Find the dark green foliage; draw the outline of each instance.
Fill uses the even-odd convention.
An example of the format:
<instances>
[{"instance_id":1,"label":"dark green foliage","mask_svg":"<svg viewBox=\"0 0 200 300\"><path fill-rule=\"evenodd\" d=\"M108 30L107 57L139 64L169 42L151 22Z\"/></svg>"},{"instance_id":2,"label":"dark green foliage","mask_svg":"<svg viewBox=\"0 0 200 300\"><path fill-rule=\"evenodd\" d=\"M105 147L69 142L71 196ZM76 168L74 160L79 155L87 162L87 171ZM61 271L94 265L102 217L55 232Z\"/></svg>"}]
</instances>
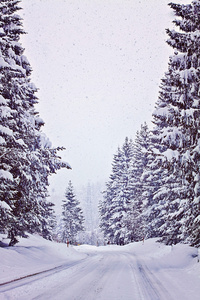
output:
<instances>
[{"instance_id":1,"label":"dark green foliage","mask_svg":"<svg viewBox=\"0 0 200 300\"><path fill-rule=\"evenodd\" d=\"M53 212L53 210L48 208L53 204L44 204L48 195L48 176L62 167L68 167L62 163L57 155L57 149L52 148L48 138L41 132L41 128L44 123L35 110L34 106L38 100L35 94L37 90L30 80L31 68L29 63L23 54L24 50L19 42L20 35L24 33L22 26L21 18L16 13L19 9L18 4L20 1L5 0L0 2L0 116L1 120L0 129L0 221L0 232L7 232L13 243L17 235L24 236L26 232L38 232L49 239L50 232L47 233L47 226L44 233L44 224Z\"/></svg>"},{"instance_id":2,"label":"dark green foliage","mask_svg":"<svg viewBox=\"0 0 200 300\"><path fill-rule=\"evenodd\" d=\"M199 146L200 138L199 131L200 109L199 93L200 89L200 74L199 70L200 64L200 37L199 33L200 15L200 1L193 1L191 5L178 5L170 3L170 5L174 10L176 16L181 17L174 22L182 31L174 31L167 30L169 37L168 44L175 49L174 55L170 57L168 71L162 81L160 96L157 102L153 118L153 122L155 126L152 131L151 146L152 144L151 154L153 159L149 165L146 173L152 190L151 194L152 208L150 211L150 220L151 227L154 227L154 234L167 244L175 244L179 242L188 242L192 245L199 246L200 219L199 168Z\"/></svg>"},{"instance_id":3,"label":"dark green foliage","mask_svg":"<svg viewBox=\"0 0 200 300\"><path fill-rule=\"evenodd\" d=\"M130 205L131 197L129 184L130 182L130 176L129 172L131 165L132 161L132 157L133 145L131 139L130 141L126 138L121 150L119 147L118 152L114 157L112 165L112 173L110 176L110 181L106 185L106 189L104 193L104 200L101 204L100 208L101 222L100 226L104 233L106 239L112 243L119 244L123 244L127 243L128 239L128 227L127 216L131 209Z\"/></svg>"},{"instance_id":4,"label":"dark green foliage","mask_svg":"<svg viewBox=\"0 0 200 300\"><path fill-rule=\"evenodd\" d=\"M67 189L65 195L65 200L63 200L62 224L62 240L65 244L68 241L73 244L74 244L78 241L76 241L76 237L79 232L84 230L83 224L84 222L83 213L81 208L80 207L80 203L76 198L71 181L70 181Z\"/></svg>"}]
</instances>

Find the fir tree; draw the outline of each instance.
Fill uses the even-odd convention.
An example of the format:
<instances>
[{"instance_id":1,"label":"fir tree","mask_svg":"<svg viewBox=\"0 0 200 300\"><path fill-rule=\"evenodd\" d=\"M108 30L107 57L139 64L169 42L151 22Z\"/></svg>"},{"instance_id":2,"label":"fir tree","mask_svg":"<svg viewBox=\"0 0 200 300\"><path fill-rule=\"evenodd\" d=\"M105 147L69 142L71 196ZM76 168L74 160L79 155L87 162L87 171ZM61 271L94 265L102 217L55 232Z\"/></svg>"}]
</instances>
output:
<instances>
[{"instance_id":1,"label":"fir tree","mask_svg":"<svg viewBox=\"0 0 200 300\"><path fill-rule=\"evenodd\" d=\"M130 198L131 198L129 186L129 170L131 165L132 159L132 152L133 148L132 141L126 138L121 150L119 147L118 152L114 157L112 167L112 173L110 176L110 181L106 185L106 189L104 193L104 201L102 201L100 209L101 218L101 222L100 226L102 229L107 240L113 243L118 244L123 244L128 242L128 237L130 236L127 219L127 216L130 210Z\"/></svg>"},{"instance_id":2,"label":"fir tree","mask_svg":"<svg viewBox=\"0 0 200 300\"><path fill-rule=\"evenodd\" d=\"M143 196L144 191L146 191L146 185L145 181L141 177L146 167L148 161L148 157L147 152L149 145L149 131L146 123L143 125L141 125L141 129L137 132L133 147L132 159L132 163L129 172L129 189L131 192L131 207L130 214L128 217L129 227L132 229L128 231L132 234L131 235L128 241L137 241L141 240L145 237L146 233L146 226L144 214L144 208L146 204L146 200Z\"/></svg>"},{"instance_id":3,"label":"fir tree","mask_svg":"<svg viewBox=\"0 0 200 300\"><path fill-rule=\"evenodd\" d=\"M34 107L38 100L35 94L37 90L30 80L31 70L30 64L23 54L24 50L21 44L19 43L20 35L24 33L21 18L15 13L20 9L18 5L20 1L14 0L2 0L0 4L0 115L1 119L0 132L0 194L0 211L1 223L0 232L7 232L13 245L17 240L15 236L19 235L24 236L26 232L39 232L42 234L43 229L42 227L44 211L46 211L45 216L52 213L43 203L47 196L48 176L62 167L68 167L67 164L62 163L57 155L59 148L54 149L45 135L41 133L41 128L44 123L36 111Z\"/></svg>"},{"instance_id":4,"label":"fir tree","mask_svg":"<svg viewBox=\"0 0 200 300\"><path fill-rule=\"evenodd\" d=\"M63 210L62 215L63 225L62 240L65 244L68 241L73 244L77 243L76 239L77 235L79 232L84 230L84 229L83 225L84 221L82 210L80 207L80 203L76 198L73 187L71 181L69 181L69 184L65 194L65 200L63 200L63 206L62 204Z\"/></svg>"},{"instance_id":5,"label":"fir tree","mask_svg":"<svg viewBox=\"0 0 200 300\"><path fill-rule=\"evenodd\" d=\"M200 185L199 180L200 166L200 136L199 131L200 109L200 75L199 71L200 63L200 53L199 49L200 45L200 36L199 32L200 26L200 1L193 1L191 5L182 5L182 6L171 3L169 3L178 18L174 22L183 32L168 31L170 38L168 41L169 44L182 54L184 64L180 69L180 77L182 80L183 90L181 99L184 110L181 121L184 126L184 134L188 137L184 146L185 146L182 152L182 162L186 179L190 188L190 193L188 193L188 199L184 215L183 237L194 246L200 246Z\"/></svg>"},{"instance_id":6,"label":"fir tree","mask_svg":"<svg viewBox=\"0 0 200 300\"><path fill-rule=\"evenodd\" d=\"M199 118L200 117L199 110L200 106L199 101L199 65L200 61L199 52L199 31L200 1L193 1L191 5L182 5L170 4L179 18L173 22L182 30L166 30L170 37L167 43L175 49L174 55L170 58L168 70L162 80L161 92L153 116L153 122L155 126L152 132L152 146L153 159L149 167L149 177L155 177L156 186L153 190L153 196L154 202L152 206L153 210L156 211L153 223L158 236L162 236L162 240L168 244L177 243L181 241L188 241L193 245L198 246L200 242L199 223L200 202L199 191Z\"/></svg>"}]
</instances>

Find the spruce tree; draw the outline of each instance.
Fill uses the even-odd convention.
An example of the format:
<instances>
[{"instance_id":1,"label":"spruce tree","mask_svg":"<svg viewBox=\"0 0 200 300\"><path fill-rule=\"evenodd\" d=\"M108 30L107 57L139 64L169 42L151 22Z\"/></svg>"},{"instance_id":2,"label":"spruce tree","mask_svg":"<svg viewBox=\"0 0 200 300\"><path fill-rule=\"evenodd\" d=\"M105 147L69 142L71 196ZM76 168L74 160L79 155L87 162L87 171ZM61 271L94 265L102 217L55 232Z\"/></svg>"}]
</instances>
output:
<instances>
[{"instance_id":1,"label":"spruce tree","mask_svg":"<svg viewBox=\"0 0 200 300\"><path fill-rule=\"evenodd\" d=\"M129 173L132 161L132 153L133 149L132 140L130 140L126 137L125 141L121 149L119 147L117 153L114 157L112 165L112 173L109 180L106 185L106 189L104 192L104 201L101 202L100 212L101 218L101 222L100 226L104 232L104 236L112 243L119 244L123 244L127 243L130 236L129 230L129 225L127 221L127 216L130 210L130 203L131 193L129 185L130 174Z\"/></svg>"},{"instance_id":2,"label":"spruce tree","mask_svg":"<svg viewBox=\"0 0 200 300\"><path fill-rule=\"evenodd\" d=\"M155 177L156 186L154 186L153 195L154 202L152 208L155 212L155 217L152 221L158 236L168 244L177 243L181 241L187 241L196 246L200 244L199 235L199 212L200 207L199 186L199 116L200 118L199 110L200 106L199 101L199 65L200 61L199 54L199 47L200 1L193 1L191 5L182 5L170 4L179 18L173 22L182 30L167 30L169 37L168 44L175 49L174 55L170 57L168 70L162 80L161 91L153 116L154 129L152 131L152 154L153 159L149 167L149 177Z\"/></svg>"},{"instance_id":3,"label":"spruce tree","mask_svg":"<svg viewBox=\"0 0 200 300\"><path fill-rule=\"evenodd\" d=\"M200 108L200 75L199 71L200 63L200 40L199 36L200 22L200 1L196 0L189 5L179 5L170 3L171 8L175 11L175 15L179 17L174 22L182 31L168 31L170 38L167 42L176 50L181 53L184 58L185 59L181 61L185 63L180 69L180 76L183 87L183 91L181 99L184 110L181 120L184 126L184 134L188 137L184 146L185 146L182 152L182 164L184 168L185 178L187 181L190 188L190 192L188 196L187 206L184 212L184 217L185 223L183 229L183 236L191 245L198 246L200 245L200 185L199 181L200 165L200 135L199 130Z\"/></svg>"},{"instance_id":4,"label":"spruce tree","mask_svg":"<svg viewBox=\"0 0 200 300\"><path fill-rule=\"evenodd\" d=\"M141 129L136 133L136 137L133 146L132 163L129 172L129 189L131 192L131 209L128 217L129 227L132 229L128 231L132 234L128 241L137 241L141 240L145 237L146 233L146 226L144 212L144 208L146 205L146 200L143 196L144 191L146 191L146 182L142 179L142 175L146 167L148 161L148 157L147 152L149 145L149 132L148 127L146 123L143 124L145 125L141 125Z\"/></svg>"},{"instance_id":5,"label":"spruce tree","mask_svg":"<svg viewBox=\"0 0 200 300\"><path fill-rule=\"evenodd\" d=\"M41 131L41 127L45 124L39 116L34 107L38 100L35 94L37 90L30 80L31 71L31 67L27 59L24 55L24 50L19 41L20 35L25 33L22 27L22 20L16 12L20 10L18 4L21 2L17 0L2 0L0 4L0 115L1 119L0 132L0 210L1 223L0 232L7 232L13 245L17 240L15 236L19 235L24 236L26 232L39 232L43 234L42 224L44 220L44 211L46 211L45 218L48 213L51 214L51 210L41 203L46 202L48 182L48 176L62 167L70 167L61 162L60 158L57 154L58 148L52 148L51 144L46 136Z\"/></svg>"},{"instance_id":6,"label":"spruce tree","mask_svg":"<svg viewBox=\"0 0 200 300\"><path fill-rule=\"evenodd\" d=\"M83 225L84 221L82 209L80 207L80 203L76 198L73 187L73 186L70 180L65 195L66 200L63 200L63 206L62 204L63 209L62 216L63 223L62 230L63 230L62 235L62 240L65 244L68 241L73 244L74 244L78 241L76 239L79 232L84 230L84 226Z\"/></svg>"}]
</instances>

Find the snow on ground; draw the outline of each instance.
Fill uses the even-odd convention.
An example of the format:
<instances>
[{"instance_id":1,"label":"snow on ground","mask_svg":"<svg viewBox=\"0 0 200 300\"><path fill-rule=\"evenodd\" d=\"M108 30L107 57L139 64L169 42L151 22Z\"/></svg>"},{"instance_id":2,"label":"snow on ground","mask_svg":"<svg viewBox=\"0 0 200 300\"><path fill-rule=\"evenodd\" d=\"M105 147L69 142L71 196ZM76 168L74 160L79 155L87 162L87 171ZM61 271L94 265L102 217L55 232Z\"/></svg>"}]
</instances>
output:
<instances>
[{"instance_id":1,"label":"snow on ground","mask_svg":"<svg viewBox=\"0 0 200 300\"><path fill-rule=\"evenodd\" d=\"M0 284L9 281L35 273L62 265L64 263L69 263L69 264L82 259L86 257L86 255L82 253L78 253L72 246L68 248L66 244L57 243L46 240L39 236L35 235L30 235L28 239L22 238L19 239L19 243L12 247L6 247L0 248ZM2 236L0 234L0 242ZM6 241L4 238L3 240L5 243Z\"/></svg>"},{"instance_id":2,"label":"snow on ground","mask_svg":"<svg viewBox=\"0 0 200 300\"><path fill-rule=\"evenodd\" d=\"M108 245L99 247L86 245L68 247L64 244L47 241L35 235L31 235L28 239L20 239L20 242L14 247L0 247L0 299L43 299L62 299L71 300L75 299L92 300L116 300L120 299L125 300L176 300L180 299L185 300L198 300L200 293L200 263L197 249L186 245L179 244L172 247L157 243L155 239L151 239L144 242L133 243L125 246ZM40 272L49 269L54 269L48 273L44 273L11 283L4 285L2 283L31 274ZM57 268L55 273L54 268L61 265L62 267Z\"/></svg>"},{"instance_id":3,"label":"snow on ground","mask_svg":"<svg viewBox=\"0 0 200 300\"><path fill-rule=\"evenodd\" d=\"M81 253L90 253L106 251L106 252L111 251L121 251L123 247L125 252L131 253L135 255L140 262L144 263L147 268L152 272L157 275L157 277L162 279L161 282L166 281L166 285L171 292L175 296L175 300L181 299L192 300L200 299L200 251L196 248L183 244L179 244L171 246L167 246L161 243L156 242L157 239L150 239L143 242L133 243L122 247L114 245L109 246L105 247L99 247L84 245L77 249ZM170 284L168 287L167 283L170 278ZM181 296L176 297L176 294Z\"/></svg>"}]
</instances>

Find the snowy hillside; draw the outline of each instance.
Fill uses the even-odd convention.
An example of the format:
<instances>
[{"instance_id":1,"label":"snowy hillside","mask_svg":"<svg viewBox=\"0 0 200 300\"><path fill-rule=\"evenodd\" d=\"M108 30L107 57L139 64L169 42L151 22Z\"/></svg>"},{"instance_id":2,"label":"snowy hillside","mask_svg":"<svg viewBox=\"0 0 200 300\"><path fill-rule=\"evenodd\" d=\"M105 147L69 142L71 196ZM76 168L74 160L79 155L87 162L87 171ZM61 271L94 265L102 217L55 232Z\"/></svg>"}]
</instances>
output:
<instances>
[{"instance_id":1,"label":"snowy hillside","mask_svg":"<svg viewBox=\"0 0 200 300\"><path fill-rule=\"evenodd\" d=\"M0 265L0 299L45 299L65 299L69 300L76 299L99 299L104 300L113 299L134 300L132 299L157 300L171 299L194 300L199 299L200 289L200 264L197 249L184 245L179 244L172 247L157 243L155 239L146 240L144 243L140 242L122 246L111 245L98 247L85 245L67 248L66 244L59 244L54 242L50 242L35 235L25 239L20 239L20 242L14 247L0 247L0 254L1 258ZM9 283L5 285L3 283L26 276L26 278ZM42 271L51 269L51 271L42 273ZM26 275L36 274L33 276Z\"/></svg>"}]
</instances>

